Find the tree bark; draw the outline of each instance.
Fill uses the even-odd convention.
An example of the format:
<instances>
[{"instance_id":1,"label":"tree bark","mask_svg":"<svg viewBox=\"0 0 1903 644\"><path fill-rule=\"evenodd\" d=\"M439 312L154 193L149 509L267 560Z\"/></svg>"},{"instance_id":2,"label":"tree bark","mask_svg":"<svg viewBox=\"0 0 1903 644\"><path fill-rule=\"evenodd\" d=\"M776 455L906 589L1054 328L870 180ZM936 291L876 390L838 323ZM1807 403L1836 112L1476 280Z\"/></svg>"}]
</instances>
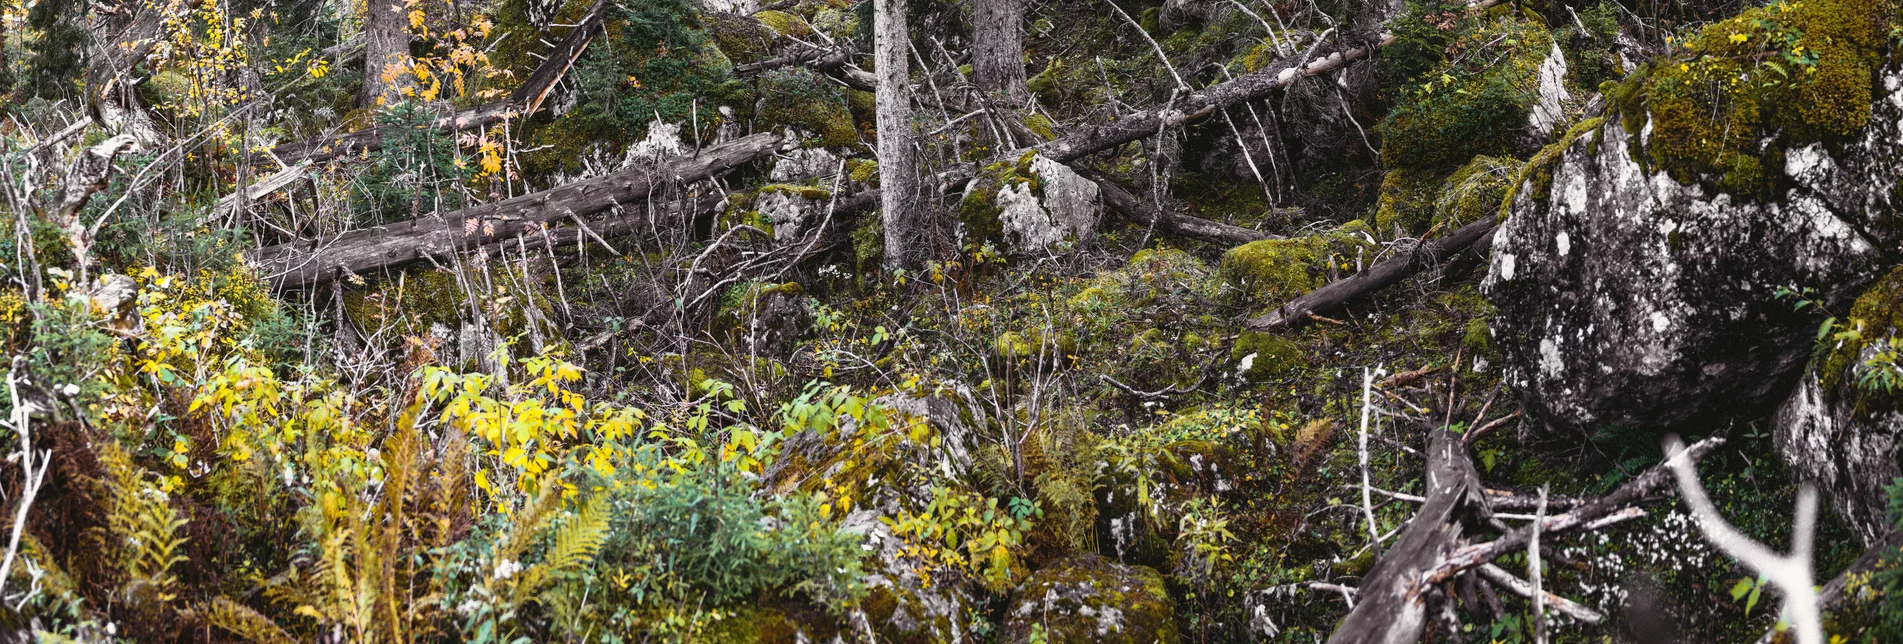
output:
<instances>
[{"instance_id":1,"label":"tree bark","mask_svg":"<svg viewBox=\"0 0 1903 644\"><path fill-rule=\"evenodd\" d=\"M932 243L930 223L918 207L918 171L909 93L909 40L905 0L874 0L874 55L878 85L876 95L876 127L885 257L885 265L898 268L917 268L928 259Z\"/></svg>"},{"instance_id":2,"label":"tree bark","mask_svg":"<svg viewBox=\"0 0 1903 644\"><path fill-rule=\"evenodd\" d=\"M1483 489L1460 440L1443 428L1430 433L1425 480L1429 482L1425 501L1394 544L1381 554L1360 585L1358 603L1327 641L1331 644L1372 643L1399 644L1417 642L1427 619L1427 588L1421 582L1422 573L1437 564L1462 532L1460 522L1450 520L1463 502L1484 505L1479 490Z\"/></svg>"},{"instance_id":3,"label":"tree bark","mask_svg":"<svg viewBox=\"0 0 1903 644\"><path fill-rule=\"evenodd\" d=\"M807 65L836 82L851 89L876 93L878 81L875 76L852 64L856 54L850 46L844 42L831 47L817 47L795 41L788 52L770 59L734 66L735 76L745 77L754 76L769 70L796 65Z\"/></svg>"},{"instance_id":4,"label":"tree bark","mask_svg":"<svg viewBox=\"0 0 1903 644\"><path fill-rule=\"evenodd\" d=\"M155 49L163 28L163 14L158 8L138 5L129 21L101 20L95 27L90 48L91 60L86 71L87 91L90 104L100 123L117 132L132 135L139 145L148 149L158 149L167 138L141 104L134 89L133 68Z\"/></svg>"},{"instance_id":5,"label":"tree bark","mask_svg":"<svg viewBox=\"0 0 1903 644\"><path fill-rule=\"evenodd\" d=\"M365 0L365 66L358 106L362 108L372 108L402 100L402 90L405 85L400 78L404 61L408 58L411 36L408 30L408 18L404 0Z\"/></svg>"},{"instance_id":6,"label":"tree bark","mask_svg":"<svg viewBox=\"0 0 1903 644\"><path fill-rule=\"evenodd\" d=\"M971 12L971 24L973 35L971 58L975 85L993 99L1014 110L1023 108L1029 96L1022 40L1023 7L1022 0L974 0Z\"/></svg>"},{"instance_id":7,"label":"tree bark","mask_svg":"<svg viewBox=\"0 0 1903 644\"><path fill-rule=\"evenodd\" d=\"M701 181L770 155L782 141L776 134L762 132L685 156L671 158L499 202L446 213L434 214L386 226L351 231L323 239L298 241L263 248L250 253L247 259L280 290L306 289L347 275L369 272L479 247L570 218L588 217L617 207L643 202L652 194L674 185Z\"/></svg>"}]
</instances>

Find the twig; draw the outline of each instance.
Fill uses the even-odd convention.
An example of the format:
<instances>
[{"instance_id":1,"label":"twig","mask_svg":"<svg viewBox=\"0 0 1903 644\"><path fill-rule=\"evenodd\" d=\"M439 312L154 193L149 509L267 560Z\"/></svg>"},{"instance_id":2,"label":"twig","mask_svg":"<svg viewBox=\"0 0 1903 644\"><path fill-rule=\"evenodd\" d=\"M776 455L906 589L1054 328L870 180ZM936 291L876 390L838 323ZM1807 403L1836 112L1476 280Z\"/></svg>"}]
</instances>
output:
<instances>
[{"instance_id":1,"label":"twig","mask_svg":"<svg viewBox=\"0 0 1903 644\"><path fill-rule=\"evenodd\" d=\"M1370 397L1373 381L1373 373L1364 366L1364 382L1362 406L1359 426L1358 449L1362 483L1362 508L1372 542L1378 548L1380 541L1380 536L1373 512L1370 493L1371 488L1368 443L1368 428L1371 402Z\"/></svg>"},{"instance_id":2,"label":"twig","mask_svg":"<svg viewBox=\"0 0 1903 644\"><path fill-rule=\"evenodd\" d=\"M1522 411L1515 412L1494 420L1480 427L1470 431L1463 437L1463 442L1467 445L1471 446L1489 433L1522 416Z\"/></svg>"},{"instance_id":3,"label":"twig","mask_svg":"<svg viewBox=\"0 0 1903 644\"><path fill-rule=\"evenodd\" d=\"M50 461L41 462L36 470L29 423L32 406L20 398L18 387L19 379L18 375L25 363L25 357L17 355L13 358L7 377L7 387L13 407L9 423L19 438L20 446L19 457L23 472L21 493L17 506L8 546L3 559L0 559L0 592L4 591L5 584L10 577L11 568L18 555L18 549L30 508L43 482Z\"/></svg>"},{"instance_id":4,"label":"twig","mask_svg":"<svg viewBox=\"0 0 1903 644\"><path fill-rule=\"evenodd\" d=\"M1528 576L1530 580L1532 593L1534 628L1535 644L1546 644L1547 640L1546 622L1544 614L1547 594L1543 588L1540 554L1540 529L1545 517L1547 488L1543 485L1540 491L1540 500L1532 527L1533 528L1528 547Z\"/></svg>"},{"instance_id":5,"label":"twig","mask_svg":"<svg viewBox=\"0 0 1903 644\"><path fill-rule=\"evenodd\" d=\"M1583 623L1598 624L1605 620L1603 615L1587 607L1555 594L1536 590L1533 584L1515 577L1509 572L1490 562L1476 569L1477 573L1492 583L1522 596L1549 604L1552 609Z\"/></svg>"}]
</instances>

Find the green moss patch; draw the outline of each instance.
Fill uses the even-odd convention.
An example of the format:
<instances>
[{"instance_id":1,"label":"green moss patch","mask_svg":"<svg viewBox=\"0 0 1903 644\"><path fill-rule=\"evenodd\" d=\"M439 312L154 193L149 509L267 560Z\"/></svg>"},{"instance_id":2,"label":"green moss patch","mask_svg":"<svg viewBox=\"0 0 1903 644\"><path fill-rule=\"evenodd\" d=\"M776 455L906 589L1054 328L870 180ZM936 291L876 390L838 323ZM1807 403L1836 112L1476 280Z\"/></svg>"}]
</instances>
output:
<instances>
[{"instance_id":1,"label":"green moss patch","mask_svg":"<svg viewBox=\"0 0 1903 644\"><path fill-rule=\"evenodd\" d=\"M756 119L758 128L769 130L791 127L818 134L819 144L832 148L841 148L855 144L860 140L845 90L811 70L803 68L783 68L766 72L759 77L757 93L761 100Z\"/></svg>"},{"instance_id":2,"label":"green moss patch","mask_svg":"<svg viewBox=\"0 0 1903 644\"><path fill-rule=\"evenodd\" d=\"M1355 272L1357 258L1365 262L1372 259L1374 248L1367 225L1357 219L1328 232L1286 239L1257 241L1237 247L1225 253L1219 268L1220 275L1231 285L1260 300L1280 302L1300 295L1323 285L1337 276Z\"/></svg>"},{"instance_id":3,"label":"green moss patch","mask_svg":"<svg viewBox=\"0 0 1903 644\"><path fill-rule=\"evenodd\" d=\"M1793 0L1751 9L1730 19L1708 25L1687 39L1675 54L1652 61L1608 93L1626 129L1636 140L1650 122L1650 133L1634 151L1635 159L1649 168L1663 170L1682 183L1696 183L1747 199L1762 199L1778 193L1784 150L1795 146L1840 140L1862 129L1871 116L1875 77L1891 26L1897 22L1897 0Z\"/></svg>"},{"instance_id":4,"label":"green moss patch","mask_svg":"<svg viewBox=\"0 0 1903 644\"><path fill-rule=\"evenodd\" d=\"M1382 127L1382 162L1387 167L1444 172L1478 155L1506 154L1512 141L1522 136L1533 104L1538 100L1538 70L1554 44L1545 27L1518 17L1507 17L1460 36L1447 46L1447 63L1424 75L1425 83L1404 87Z\"/></svg>"}]
</instances>

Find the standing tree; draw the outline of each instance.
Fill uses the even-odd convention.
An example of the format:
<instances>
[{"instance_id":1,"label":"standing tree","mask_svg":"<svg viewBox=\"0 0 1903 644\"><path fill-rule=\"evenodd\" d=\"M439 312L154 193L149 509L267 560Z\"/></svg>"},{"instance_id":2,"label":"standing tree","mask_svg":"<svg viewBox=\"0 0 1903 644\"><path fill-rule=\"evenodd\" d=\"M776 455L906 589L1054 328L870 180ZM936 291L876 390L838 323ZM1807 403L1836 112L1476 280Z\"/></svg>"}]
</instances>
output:
<instances>
[{"instance_id":1,"label":"standing tree","mask_svg":"<svg viewBox=\"0 0 1903 644\"><path fill-rule=\"evenodd\" d=\"M366 0L365 31L365 68L362 88L358 100L359 107L370 108L400 100L403 84L400 79L403 61L408 57L411 36L408 30L408 14L406 0Z\"/></svg>"},{"instance_id":2,"label":"standing tree","mask_svg":"<svg viewBox=\"0 0 1903 644\"><path fill-rule=\"evenodd\" d=\"M973 34L971 57L974 80L981 94L981 104L988 110L987 119L991 126L984 129L983 136L987 144L1000 148L1012 148L1031 143L1036 139L1018 118L1017 111L1025 107L1029 99L1024 61L1022 34L1023 0L975 0L972 4L970 21Z\"/></svg>"},{"instance_id":3,"label":"standing tree","mask_svg":"<svg viewBox=\"0 0 1903 644\"><path fill-rule=\"evenodd\" d=\"M918 171L909 98L909 41L905 0L874 0L874 54L877 80L876 107L877 150L881 191L885 257L886 265L898 268L914 268L924 265L932 247L932 225L918 205Z\"/></svg>"},{"instance_id":4,"label":"standing tree","mask_svg":"<svg viewBox=\"0 0 1903 644\"><path fill-rule=\"evenodd\" d=\"M975 83L990 99L1002 102L1004 106L1015 109L1023 107L1029 97L1022 40L1023 0L975 0L972 6L971 25L973 31L972 52L972 66Z\"/></svg>"}]
</instances>

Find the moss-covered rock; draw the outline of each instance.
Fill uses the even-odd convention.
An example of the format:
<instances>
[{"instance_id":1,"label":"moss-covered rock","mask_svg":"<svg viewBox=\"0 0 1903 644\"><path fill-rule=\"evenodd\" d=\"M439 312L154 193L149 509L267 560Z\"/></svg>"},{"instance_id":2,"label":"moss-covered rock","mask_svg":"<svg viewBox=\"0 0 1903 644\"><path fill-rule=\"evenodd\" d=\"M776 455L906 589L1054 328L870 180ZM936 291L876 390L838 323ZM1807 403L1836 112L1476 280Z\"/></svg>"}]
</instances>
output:
<instances>
[{"instance_id":1,"label":"moss-covered rock","mask_svg":"<svg viewBox=\"0 0 1903 644\"><path fill-rule=\"evenodd\" d=\"M1516 159L1487 156L1478 156L1457 170L1448 177L1433 204L1431 228L1451 230L1485 217L1497 217L1505 198L1524 163Z\"/></svg>"},{"instance_id":2,"label":"moss-covered rock","mask_svg":"<svg viewBox=\"0 0 1903 644\"><path fill-rule=\"evenodd\" d=\"M1057 643L1084 643L1173 644L1179 641L1173 604L1160 574L1150 568L1112 563L1093 553L1072 556L1047 564L1023 584L1010 603L999 641L1020 644L1038 641Z\"/></svg>"},{"instance_id":3,"label":"moss-covered rock","mask_svg":"<svg viewBox=\"0 0 1903 644\"><path fill-rule=\"evenodd\" d=\"M1382 235L1410 236L1423 232L1434 217L1436 200L1440 183L1437 173L1417 169L1397 168L1385 173L1377 201L1374 230Z\"/></svg>"},{"instance_id":4,"label":"moss-covered rock","mask_svg":"<svg viewBox=\"0 0 1903 644\"><path fill-rule=\"evenodd\" d=\"M1293 341L1275 335L1256 332L1244 332L1237 340L1231 352L1237 376L1249 382L1260 382L1276 379L1287 375L1303 366L1304 358L1300 345Z\"/></svg>"},{"instance_id":5,"label":"moss-covered rock","mask_svg":"<svg viewBox=\"0 0 1903 644\"><path fill-rule=\"evenodd\" d=\"M1494 20L1455 39L1447 48L1450 62L1425 75L1425 83L1404 88L1381 129L1383 144L1381 150L1383 166L1443 173L1479 155L1500 155L1511 151L1516 143L1527 138L1531 110L1540 98L1539 71L1555 47L1545 27L1517 16Z\"/></svg>"},{"instance_id":6,"label":"moss-covered rock","mask_svg":"<svg viewBox=\"0 0 1903 644\"><path fill-rule=\"evenodd\" d=\"M756 113L757 125L772 131L788 128L816 133L820 145L832 148L842 148L859 142L859 134L847 101L846 91L810 69L800 68L782 68L763 73L758 80L759 104Z\"/></svg>"},{"instance_id":7,"label":"moss-covered rock","mask_svg":"<svg viewBox=\"0 0 1903 644\"><path fill-rule=\"evenodd\" d=\"M1645 128L1644 143L1631 151L1643 165L1666 171L1682 183L1696 182L1741 198L1760 199L1775 196L1778 187L1789 184L1778 171L1788 150L1814 142L1839 140L1859 131L1871 118L1877 68L1901 5L1895 0L1796 0L1748 10L1733 18L1713 23L1686 40L1681 51L1648 63L1609 93L1629 133L1637 138Z\"/></svg>"},{"instance_id":8,"label":"moss-covered rock","mask_svg":"<svg viewBox=\"0 0 1903 644\"><path fill-rule=\"evenodd\" d=\"M770 57L774 47L782 37L781 33L760 20L752 17L716 12L702 13L702 18L719 49L736 65L755 63Z\"/></svg>"},{"instance_id":9,"label":"moss-covered rock","mask_svg":"<svg viewBox=\"0 0 1903 644\"><path fill-rule=\"evenodd\" d=\"M1278 303L1315 289L1338 276L1355 272L1358 261L1371 261L1375 249L1367 224L1357 220L1328 231L1299 237L1258 241L1234 248L1224 254L1219 270L1224 280L1256 299Z\"/></svg>"},{"instance_id":10,"label":"moss-covered rock","mask_svg":"<svg viewBox=\"0 0 1903 644\"><path fill-rule=\"evenodd\" d=\"M710 332L727 337L732 346L745 350L747 354L782 358L789 354L799 339L811 317L805 292L799 283L763 284L756 281L732 286L723 297L709 325Z\"/></svg>"}]
</instances>

